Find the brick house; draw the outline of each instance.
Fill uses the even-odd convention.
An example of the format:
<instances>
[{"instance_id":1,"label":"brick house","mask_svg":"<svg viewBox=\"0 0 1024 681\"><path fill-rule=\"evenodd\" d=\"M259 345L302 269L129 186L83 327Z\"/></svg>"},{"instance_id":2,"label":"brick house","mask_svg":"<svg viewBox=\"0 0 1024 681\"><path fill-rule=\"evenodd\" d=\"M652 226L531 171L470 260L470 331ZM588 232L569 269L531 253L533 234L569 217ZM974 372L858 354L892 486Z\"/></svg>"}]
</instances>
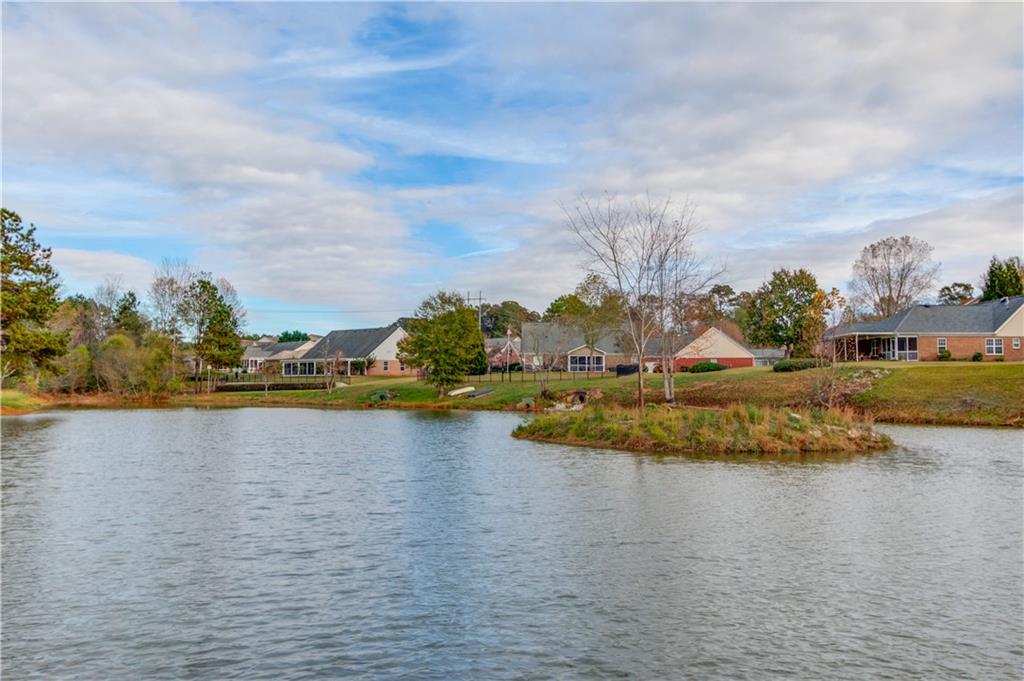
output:
<instances>
[{"instance_id":1,"label":"brick house","mask_svg":"<svg viewBox=\"0 0 1024 681\"><path fill-rule=\"evenodd\" d=\"M909 307L886 319L850 324L835 329L826 334L826 343L831 343L834 356L840 361L858 361L864 359L884 359L908 361L929 361L938 359L940 350L949 350L952 359L971 359L974 353L981 353L984 360L1024 361L1022 342L1024 336L1024 296L1015 296L1002 299L967 305L917 305Z\"/></svg>"},{"instance_id":2,"label":"brick house","mask_svg":"<svg viewBox=\"0 0 1024 681\"><path fill-rule=\"evenodd\" d=\"M574 372L611 370L618 365L636 364L636 360L624 333L607 333L591 349L586 346L580 333L571 327L554 322L538 322L523 324L522 349L525 367L529 370L557 368ZM717 326L704 326L701 333L694 335L679 335L665 341L671 343L669 350L673 370L703 362L713 361L729 367L747 367L774 363L780 351L751 349ZM655 336L650 341L642 363L645 371L654 371L661 366L661 339Z\"/></svg>"},{"instance_id":3,"label":"brick house","mask_svg":"<svg viewBox=\"0 0 1024 681\"><path fill-rule=\"evenodd\" d=\"M489 366L492 370L499 371L504 369L506 365L510 366L522 363L521 350L521 337L509 335L505 337L493 338L486 338L484 342Z\"/></svg>"}]
</instances>

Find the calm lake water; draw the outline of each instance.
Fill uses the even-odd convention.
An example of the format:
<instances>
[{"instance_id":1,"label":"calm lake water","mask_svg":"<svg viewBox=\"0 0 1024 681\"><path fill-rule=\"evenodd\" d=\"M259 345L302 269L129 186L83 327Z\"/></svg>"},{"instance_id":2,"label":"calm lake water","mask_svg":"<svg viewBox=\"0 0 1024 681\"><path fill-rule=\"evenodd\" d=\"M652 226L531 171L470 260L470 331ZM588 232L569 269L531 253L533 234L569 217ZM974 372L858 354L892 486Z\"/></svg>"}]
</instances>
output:
<instances>
[{"instance_id":1,"label":"calm lake water","mask_svg":"<svg viewBox=\"0 0 1024 681\"><path fill-rule=\"evenodd\" d=\"M728 463L652 457L514 441L508 434L520 418L510 414L238 409L65 412L3 419L2 656L4 679L117 678L477 678L1020 678L1022 667L1022 433L1018 431L886 427L901 447L885 455L809 464Z\"/></svg>"}]
</instances>

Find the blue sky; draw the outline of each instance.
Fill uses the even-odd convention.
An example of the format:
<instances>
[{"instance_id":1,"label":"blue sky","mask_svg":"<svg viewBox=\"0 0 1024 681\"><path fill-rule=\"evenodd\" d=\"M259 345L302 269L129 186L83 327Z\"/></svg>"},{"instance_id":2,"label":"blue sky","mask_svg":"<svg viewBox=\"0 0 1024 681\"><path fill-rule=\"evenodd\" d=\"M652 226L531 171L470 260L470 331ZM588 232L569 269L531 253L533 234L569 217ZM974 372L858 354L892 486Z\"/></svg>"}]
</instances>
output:
<instances>
[{"instance_id":1,"label":"blue sky","mask_svg":"<svg viewBox=\"0 0 1024 681\"><path fill-rule=\"evenodd\" d=\"M490 300L516 299L539 310L582 278L582 264L560 212L581 192L609 191L626 198L646 192L690 199L699 205L701 253L726 267L725 280L738 288L755 287L777 267L808 266L825 286L844 286L859 248L888 234L911 234L929 240L942 264L941 283L977 280L989 257L1022 254L1022 10L1020 5L528 5L240 4L5 5L3 203L37 225L70 291L89 291L110 274L142 292L162 257L182 258L232 281L245 298L252 331L315 330L390 322L438 287L479 290Z\"/></svg>"}]
</instances>

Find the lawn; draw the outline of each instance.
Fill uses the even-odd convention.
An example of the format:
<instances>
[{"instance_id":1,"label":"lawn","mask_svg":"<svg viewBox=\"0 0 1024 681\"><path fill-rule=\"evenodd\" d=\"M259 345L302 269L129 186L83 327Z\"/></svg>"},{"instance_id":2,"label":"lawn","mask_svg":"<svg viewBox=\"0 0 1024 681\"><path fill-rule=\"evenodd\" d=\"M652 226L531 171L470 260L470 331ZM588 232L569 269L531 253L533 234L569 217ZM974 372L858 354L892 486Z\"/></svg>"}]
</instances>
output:
<instances>
[{"instance_id":1,"label":"lawn","mask_svg":"<svg viewBox=\"0 0 1024 681\"><path fill-rule=\"evenodd\" d=\"M848 383L849 406L880 421L958 425L993 425L1024 426L1024 363L935 363L862 362L840 366L840 376ZM334 391L316 390L222 392L198 395L182 394L168 399L171 405L233 406L311 406L341 408L381 407L501 410L520 409L527 398L538 399L544 384L538 381L481 382L479 378L468 384L492 392L479 398L449 397L439 399L435 388L414 378L364 377L353 385L337 387ZM811 404L816 382L815 370L777 374L766 366L675 376L677 402L684 405L722 408L739 402L761 407L803 407ZM546 381L549 391L557 396L578 389L601 389L601 405L629 407L635 403L636 376L589 378L585 376ZM49 405L112 406L86 396L61 396L49 401L19 391L5 390L2 395L4 413L19 413ZM652 402L662 401L661 374L645 376L646 398ZM385 403L372 401L373 395L385 391L392 398Z\"/></svg>"},{"instance_id":2,"label":"lawn","mask_svg":"<svg viewBox=\"0 0 1024 681\"><path fill-rule=\"evenodd\" d=\"M41 408L47 404L47 401L39 397L19 390L11 389L2 389L0 392L0 413L19 413L26 412Z\"/></svg>"},{"instance_id":3,"label":"lawn","mask_svg":"<svg viewBox=\"0 0 1024 681\"><path fill-rule=\"evenodd\" d=\"M880 369L889 372L877 380L868 379L869 389L852 397L850 405L880 421L918 423L979 425L1024 425L1024 365L1017 363L927 362L918 363L862 362L842 365L841 376L848 380L869 370ZM806 403L813 393L815 374L813 370L778 374L767 368L750 368L703 374L684 374L677 377L677 400L691 405L720 406L741 402L763 406L794 406Z\"/></svg>"}]
</instances>

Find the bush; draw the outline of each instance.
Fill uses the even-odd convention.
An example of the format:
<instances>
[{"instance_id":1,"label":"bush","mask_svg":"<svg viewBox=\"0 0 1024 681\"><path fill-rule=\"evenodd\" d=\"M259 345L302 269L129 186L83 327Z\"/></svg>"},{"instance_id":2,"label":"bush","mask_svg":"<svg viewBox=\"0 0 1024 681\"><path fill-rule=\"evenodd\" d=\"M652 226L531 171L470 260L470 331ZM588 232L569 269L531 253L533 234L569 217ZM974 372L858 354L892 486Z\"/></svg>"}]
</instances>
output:
<instances>
[{"instance_id":1,"label":"bush","mask_svg":"<svg viewBox=\"0 0 1024 681\"><path fill-rule=\"evenodd\" d=\"M707 372L726 370L728 367L722 364L715 362L700 362L689 367L689 373L700 373Z\"/></svg>"},{"instance_id":2,"label":"bush","mask_svg":"<svg viewBox=\"0 0 1024 681\"><path fill-rule=\"evenodd\" d=\"M690 368L686 365L680 365L680 366L676 368L676 372L679 373L685 373L690 371Z\"/></svg>"},{"instance_id":3,"label":"bush","mask_svg":"<svg viewBox=\"0 0 1024 681\"><path fill-rule=\"evenodd\" d=\"M952 359L952 353L947 349L938 351L938 361L948 361Z\"/></svg>"},{"instance_id":4,"label":"bush","mask_svg":"<svg viewBox=\"0 0 1024 681\"><path fill-rule=\"evenodd\" d=\"M983 359L983 354L980 352L976 352L971 356L971 361L976 362L981 362Z\"/></svg>"},{"instance_id":5,"label":"bush","mask_svg":"<svg viewBox=\"0 0 1024 681\"><path fill-rule=\"evenodd\" d=\"M773 365L773 371L778 372L792 372L815 368L819 366L826 366L830 365L830 361L826 359L800 358L794 359L780 360Z\"/></svg>"}]
</instances>

